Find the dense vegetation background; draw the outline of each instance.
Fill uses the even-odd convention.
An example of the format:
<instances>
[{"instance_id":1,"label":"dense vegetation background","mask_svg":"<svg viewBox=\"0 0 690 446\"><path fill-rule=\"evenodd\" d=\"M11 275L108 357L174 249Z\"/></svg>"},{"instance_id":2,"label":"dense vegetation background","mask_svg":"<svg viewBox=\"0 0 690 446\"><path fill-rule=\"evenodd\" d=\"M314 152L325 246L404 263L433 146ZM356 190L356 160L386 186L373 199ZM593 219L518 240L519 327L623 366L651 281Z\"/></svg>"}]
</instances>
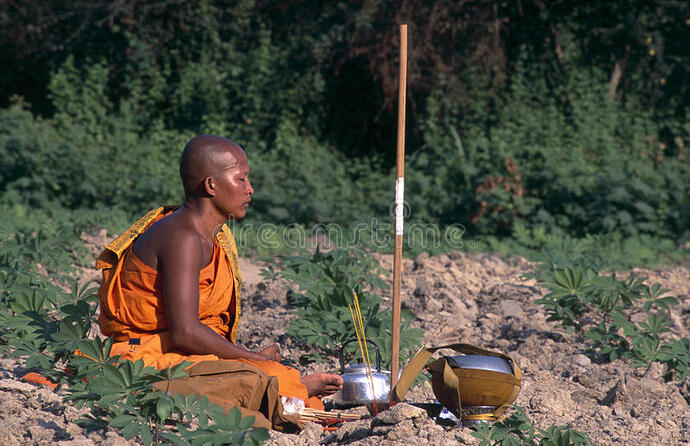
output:
<instances>
[{"instance_id":1,"label":"dense vegetation background","mask_svg":"<svg viewBox=\"0 0 690 446\"><path fill-rule=\"evenodd\" d=\"M182 201L176 165L184 142L197 133L219 133L241 142L249 154L256 192L249 222L352 224L388 218L393 189L397 86L398 24L408 22L410 35L406 186L412 221L442 225L463 224L469 234L493 248L521 246L537 249L555 239L594 239L600 244L647 252L647 259L687 250L690 237L690 5L685 1L662 0L564 1L351 1L347 2L182 0L5 1L0 6L0 203L5 229L26 226L28 221L79 219L113 228L153 206Z\"/></svg>"}]
</instances>

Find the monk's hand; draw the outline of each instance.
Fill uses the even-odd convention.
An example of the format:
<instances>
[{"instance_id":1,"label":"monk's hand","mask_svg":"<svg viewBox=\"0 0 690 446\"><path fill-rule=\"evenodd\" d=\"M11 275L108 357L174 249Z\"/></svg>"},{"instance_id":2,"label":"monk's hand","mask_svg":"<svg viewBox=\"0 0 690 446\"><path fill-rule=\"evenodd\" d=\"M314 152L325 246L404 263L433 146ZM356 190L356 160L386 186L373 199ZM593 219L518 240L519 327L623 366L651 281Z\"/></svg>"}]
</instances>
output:
<instances>
[{"instance_id":1,"label":"monk's hand","mask_svg":"<svg viewBox=\"0 0 690 446\"><path fill-rule=\"evenodd\" d=\"M258 354L265 357L268 360L279 362L281 361L280 351L280 347L278 343L274 343L274 344L260 351Z\"/></svg>"}]
</instances>

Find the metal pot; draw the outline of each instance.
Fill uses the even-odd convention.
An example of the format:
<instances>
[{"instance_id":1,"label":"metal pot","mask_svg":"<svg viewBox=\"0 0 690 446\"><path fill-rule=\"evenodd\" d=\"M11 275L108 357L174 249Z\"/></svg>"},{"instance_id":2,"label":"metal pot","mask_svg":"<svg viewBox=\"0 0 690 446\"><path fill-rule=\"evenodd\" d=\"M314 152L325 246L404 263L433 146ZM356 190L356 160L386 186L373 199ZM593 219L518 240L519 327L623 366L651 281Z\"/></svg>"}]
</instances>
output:
<instances>
[{"instance_id":1,"label":"metal pot","mask_svg":"<svg viewBox=\"0 0 690 446\"><path fill-rule=\"evenodd\" d=\"M344 359L344 351L346 346L357 340L350 340L343 345L340 351L340 360L341 372L344 383L342 389L335 393L332 398L333 403L338 406L348 406L373 405L374 400L379 410L387 408L389 404L390 378L390 371L381 371L381 358L379 348L373 341L367 340L367 343L371 344L375 347L376 357L376 369L372 371L374 392L372 394L372 387L367 372L365 364L360 361L349 365L345 368Z\"/></svg>"}]
</instances>

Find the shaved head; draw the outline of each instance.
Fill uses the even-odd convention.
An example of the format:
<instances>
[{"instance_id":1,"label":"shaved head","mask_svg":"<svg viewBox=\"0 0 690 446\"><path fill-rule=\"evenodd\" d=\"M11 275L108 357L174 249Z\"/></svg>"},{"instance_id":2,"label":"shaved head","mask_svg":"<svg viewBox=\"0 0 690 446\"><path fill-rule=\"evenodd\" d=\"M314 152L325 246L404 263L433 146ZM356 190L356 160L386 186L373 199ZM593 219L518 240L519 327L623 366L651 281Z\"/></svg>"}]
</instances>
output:
<instances>
[{"instance_id":1,"label":"shaved head","mask_svg":"<svg viewBox=\"0 0 690 446\"><path fill-rule=\"evenodd\" d=\"M213 135L200 135L190 140L186 145L180 159L180 175L187 198L191 198L197 195L198 190L205 178L214 176L225 170L237 166L240 161L247 158L243 149L236 143L228 139Z\"/></svg>"}]
</instances>

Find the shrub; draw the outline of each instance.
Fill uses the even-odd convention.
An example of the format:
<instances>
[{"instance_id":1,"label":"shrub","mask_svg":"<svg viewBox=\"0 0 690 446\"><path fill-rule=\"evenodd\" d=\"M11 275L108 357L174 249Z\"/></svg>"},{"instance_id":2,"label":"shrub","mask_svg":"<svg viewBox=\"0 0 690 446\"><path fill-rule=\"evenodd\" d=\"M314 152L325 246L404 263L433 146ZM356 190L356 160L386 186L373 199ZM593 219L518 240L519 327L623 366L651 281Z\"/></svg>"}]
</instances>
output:
<instances>
[{"instance_id":1,"label":"shrub","mask_svg":"<svg viewBox=\"0 0 690 446\"><path fill-rule=\"evenodd\" d=\"M571 331L575 329L588 342L586 352L607 361L625 357L633 367L646 367L652 362L659 362L666 365L670 373L674 373L681 379L690 375L690 345L686 339L675 339L668 336L670 329L669 307L678 304L677 300L658 284L647 285L642 278L632 276L626 280L617 279L614 274L601 274L596 270L582 265L562 267L555 263L539 264L536 275L540 284L549 291L542 299L538 300L548 315L548 320L557 322ZM632 312L641 303L647 319L632 318Z\"/></svg>"},{"instance_id":2,"label":"shrub","mask_svg":"<svg viewBox=\"0 0 690 446\"><path fill-rule=\"evenodd\" d=\"M348 305L353 303L353 291L357 293L367 338L373 340L379 346L383 360L390 357L391 333L391 312L381 308L381 300L375 293L385 285L378 262L365 251L356 248L348 250L338 249L323 253L317 248L314 254L304 251L292 256L285 256L280 259L278 273L272 268L263 272L264 277L281 276L297 285L300 290L291 296L298 318L291 321L286 333L317 349L315 354L309 355L316 360L323 359L324 355L337 356L340 348L345 342L357 338ZM421 344L422 333L420 329L409 327L415 315L406 310L401 317L400 354L402 361Z\"/></svg>"},{"instance_id":3,"label":"shrub","mask_svg":"<svg viewBox=\"0 0 690 446\"><path fill-rule=\"evenodd\" d=\"M688 237L688 183L680 179L689 177L690 162L681 149L673 150L659 140L664 124L655 123L653 116L630 100L611 101L606 98L607 74L597 69L587 69L578 64L579 56L575 48L566 45L565 75L551 79L546 66L519 61L506 91L491 101L477 93L476 109L462 117L451 98L441 89L428 97L428 113L424 122L424 146L409 158L407 185L414 218L451 223L472 224L473 233L507 236L517 224L551 233L558 231L574 237L603 233L619 233L626 237L644 234L682 240ZM682 147L688 128L675 127ZM471 80L481 86L482 78Z\"/></svg>"}]
</instances>

